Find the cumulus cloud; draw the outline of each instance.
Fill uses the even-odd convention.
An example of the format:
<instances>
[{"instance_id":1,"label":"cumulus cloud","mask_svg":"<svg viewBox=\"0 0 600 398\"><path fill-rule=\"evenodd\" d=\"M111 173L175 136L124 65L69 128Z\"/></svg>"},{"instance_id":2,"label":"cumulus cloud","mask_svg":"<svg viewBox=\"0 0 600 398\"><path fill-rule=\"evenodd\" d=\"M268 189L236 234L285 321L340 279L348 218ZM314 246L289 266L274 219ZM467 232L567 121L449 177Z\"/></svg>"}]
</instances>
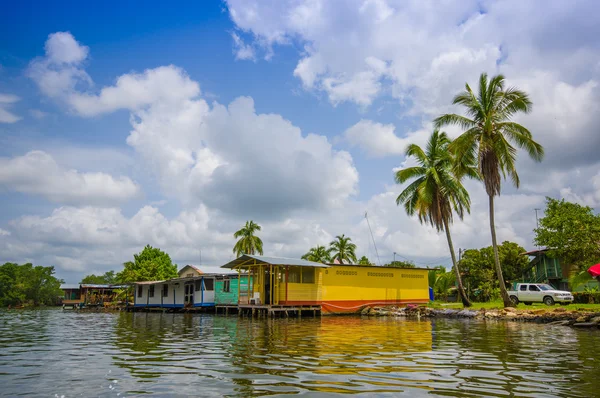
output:
<instances>
[{"instance_id":1,"label":"cumulus cloud","mask_svg":"<svg viewBox=\"0 0 600 398\"><path fill-rule=\"evenodd\" d=\"M252 46L246 44L240 36L235 33L231 34L233 40L234 52L236 59L241 60L255 60L255 52Z\"/></svg>"},{"instance_id":2,"label":"cumulus cloud","mask_svg":"<svg viewBox=\"0 0 600 398\"><path fill-rule=\"evenodd\" d=\"M330 209L357 192L358 173L348 152L334 150L326 137L313 134L303 135L300 129L278 114L256 114L253 99L242 96L226 106L216 102L210 105L201 97L200 86L181 69L171 65L123 75L117 78L114 85L102 88L97 93L72 90L63 98L77 114L88 117L123 109L130 110L132 130L126 141L141 157L160 184L165 195L179 199L188 207L201 202L215 208L232 213L274 217L299 209ZM59 54L70 54L73 49L83 47L69 34L70 40L55 42L51 34L53 52L47 50L47 59L55 59ZM87 54L86 48L78 57L60 56L65 62L81 62ZM62 63L67 69L72 64ZM60 49L61 44L68 48Z\"/></svg>"},{"instance_id":3,"label":"cumulus cloud","mask_svg":"<svg viewBox=\"0 0 600 398\"><path fill-rule=\"evenodd\" d=\"M45 45L45 56L34 59L29 65L27 72L28 76L36 82L40 90L46 95L50 97L63 97L68 95L74 91L77 87L87 87L93 83L91 77L84 71L84 63L89 54L89 48L77 42L70 32L57 32L49 35Z\"/></svg>"},{"instance_id":4,"label":"cumulus cloud","mask_svg":"<svg viewBox=\"0 0 600 398\"><path fill-rule=\"evenodd\" d=\"M7 109L13 104L19 101L20 99L18 96L10 94L4 94L0 93L0 123L14 123L22 119L20 117L14 114Z\"/></svg>"},{"instance_id":5,"label":"cumulus cloud","mask_svg":"<svg viewBox=\"0 0 600 398\"><path fill-rule=\"evenodd\" d=\"M10 191L42 196L52 201L61 203L106 205L127 201L140 193L140 188L129 177L114 177L104 173L80 172L76 170L68 169L60 166L51 155L42 151L32 151L22 156L10 158L0 158L0 185Z\"/></svg>"}]
</instances>

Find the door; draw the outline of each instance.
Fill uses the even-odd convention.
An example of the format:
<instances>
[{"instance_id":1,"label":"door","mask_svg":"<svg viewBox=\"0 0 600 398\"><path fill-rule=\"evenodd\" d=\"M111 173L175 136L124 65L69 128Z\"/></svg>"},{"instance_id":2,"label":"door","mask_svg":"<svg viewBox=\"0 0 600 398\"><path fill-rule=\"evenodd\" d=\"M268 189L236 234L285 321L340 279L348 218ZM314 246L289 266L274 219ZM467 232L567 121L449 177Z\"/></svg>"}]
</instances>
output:
<instances>
[{"instance_id":1,"label":"door","mask_svg":"<svg viewBox=\"0 0 600 398\"><path fill-rule=\"evenodd\" d=\"M192 283L186 283L184 287L184 306L193 305L194 301L194 284Z\"/></svg>"},{"instance_id":2,"label":"door","mask_svg":"<svg viewBox=\"0 0 600 398\"><path fill-rule=\"evenodd\" d=\"M534 285L529 285L528 292L528 300L526 301L535 302L541 302L542 300L542 295L538 286Z\"/></svg>"},{"instance_id":3,"label":"door","mask_svg":"<svg viewBox=\"0 0 600 398\"><path fill-rule=\"evenodd\" d=\"M519 301L524 302L528 302L529 298L529 292L527 291L528 285L526 284L521 284L519 287L520 291L519 289L518 295Z\"/></svg>"}]
</instances>

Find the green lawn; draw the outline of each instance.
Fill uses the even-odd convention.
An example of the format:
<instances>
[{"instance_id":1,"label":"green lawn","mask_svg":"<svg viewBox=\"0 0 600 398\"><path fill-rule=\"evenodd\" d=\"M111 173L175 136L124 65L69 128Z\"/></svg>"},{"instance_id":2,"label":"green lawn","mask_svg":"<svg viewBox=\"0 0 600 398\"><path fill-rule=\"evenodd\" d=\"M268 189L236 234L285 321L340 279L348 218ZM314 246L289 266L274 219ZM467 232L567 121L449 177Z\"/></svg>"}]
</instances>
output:
<instances>
[{"instance_id":1,"label":"green lawn","mask_svg":"<svg viewBox=\"0 0 600 398\"><path fill-rule=\"evenodd\" d=\"M542 303L534 303L531 305L526 305L521 303L515 308L522 309L549 309L562 307L568 310L577 310L600 311L600 304L571 304L563 306L558 304L551 306L547 306ZM495 301L491 302L483 302L485 303L474 302L472 307L470 309L478 310L483 308L488 309L502 309L503 305L502 301ZM461 303L448 303L437 301L429 304L429 307L443 309L443 308L454 309L462 309L463 307Z\"/></svg>"}]
</instances>

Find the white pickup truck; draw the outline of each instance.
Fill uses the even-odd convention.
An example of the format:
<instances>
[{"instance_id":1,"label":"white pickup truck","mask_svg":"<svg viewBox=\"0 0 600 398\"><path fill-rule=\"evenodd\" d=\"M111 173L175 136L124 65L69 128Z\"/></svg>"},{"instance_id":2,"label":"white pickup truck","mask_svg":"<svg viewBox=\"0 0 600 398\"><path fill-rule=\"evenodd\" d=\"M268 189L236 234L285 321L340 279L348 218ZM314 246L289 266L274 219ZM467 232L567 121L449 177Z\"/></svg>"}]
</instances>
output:
<instances>
[{"instance_id":1,"label":"white pickup truck","mask_svg":"<svg viewBox=\"0 0 600 398\"><path fill-rule=\"evenodd\" d=\"M542 302L547 305L552 306L557 302L562 304L566 304L573 301L573 296L570 292L566 291L557 290L553 287L547 284L526 283L517 284L516 290L508 291L509 296L512 302L516 305L520 302L522 302L527 305L530 305L534 302Z\"/></svg>"}]
</instances>

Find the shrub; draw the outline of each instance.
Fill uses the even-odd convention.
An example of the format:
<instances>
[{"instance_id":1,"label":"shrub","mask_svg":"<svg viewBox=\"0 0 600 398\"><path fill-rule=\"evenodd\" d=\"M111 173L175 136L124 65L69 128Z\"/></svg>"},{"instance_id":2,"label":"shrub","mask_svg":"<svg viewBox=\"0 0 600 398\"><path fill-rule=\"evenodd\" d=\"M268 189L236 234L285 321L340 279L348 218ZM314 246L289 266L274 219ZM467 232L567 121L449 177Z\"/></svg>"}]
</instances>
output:
<instances>
[{"instance_id":1,"label":"shrub","mask_svg":"<svg viewBox=\"0 0 600 398\"><path fill-rule=\"evenodd\" d=\"M574 299L573 303L582 304L600 304L600 292L575 292L573 293Z\"/></svg>"}]
</instances>

